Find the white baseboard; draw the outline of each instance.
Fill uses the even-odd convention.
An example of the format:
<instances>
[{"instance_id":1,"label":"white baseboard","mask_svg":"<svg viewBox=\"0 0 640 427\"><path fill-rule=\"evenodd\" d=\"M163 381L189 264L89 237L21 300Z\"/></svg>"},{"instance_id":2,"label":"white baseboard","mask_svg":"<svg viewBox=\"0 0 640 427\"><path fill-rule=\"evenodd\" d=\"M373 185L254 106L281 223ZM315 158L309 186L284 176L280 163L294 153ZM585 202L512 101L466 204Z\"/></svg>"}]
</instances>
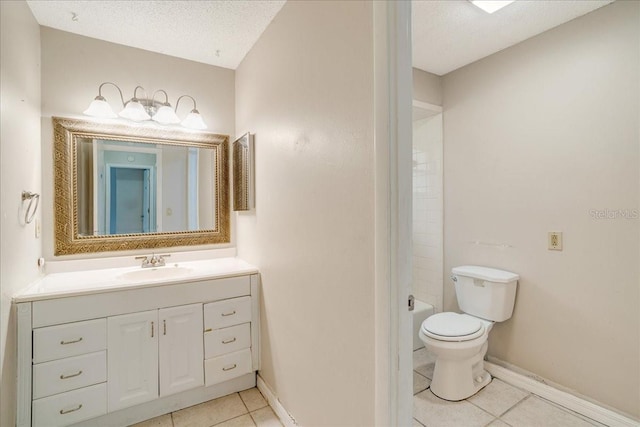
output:
<instances>
[{"instance_id":1,"label":"white baseboard","mask_svg":"<svg viewBox=\"0 0 640 427\"><path fill-rule=\"evenodd\" d=\"M530 377L506 368L497 364L485 361L485 368L492 376L510 384L525 390L559 405L610 427L640 427L640 423L638 421L616 412L569 393L550 386Z\"/></svg>"},{"instance_id":2,"label":"white baseboard","mask_svg":"<svg viewBox=\"0 0 640 427\"><path fill-rule=\"evenodd\" d=\"M283 406L271 389L258 374L257 376L257 386L260 391L267 400L269 404L279 418L282 423L285 427L294 427L298 425L295 419L288 412Z\"/></svg>"}]
</instances>

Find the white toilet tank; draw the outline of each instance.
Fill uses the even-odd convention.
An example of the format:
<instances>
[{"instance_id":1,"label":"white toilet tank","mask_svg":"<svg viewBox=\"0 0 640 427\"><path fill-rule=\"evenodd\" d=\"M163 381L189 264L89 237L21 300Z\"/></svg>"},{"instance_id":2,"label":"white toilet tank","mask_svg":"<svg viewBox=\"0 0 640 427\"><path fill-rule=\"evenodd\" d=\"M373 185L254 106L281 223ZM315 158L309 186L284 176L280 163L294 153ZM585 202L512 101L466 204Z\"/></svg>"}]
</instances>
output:
<instances>
[{"instance_id":1,"label":"white toilet tank","mask_svg":"<svg viewBox=\"0 0 640 427\"><path fill-rule=\"evenodd\" d=\"M512 316L515 300L517 284L519 276L512 272L479 266L460 266L452 269L452 279L455 283L456 294L459 306L462 311L473 316L492 321L499 322L507 320Z\"/></svg>"}]
</instances>

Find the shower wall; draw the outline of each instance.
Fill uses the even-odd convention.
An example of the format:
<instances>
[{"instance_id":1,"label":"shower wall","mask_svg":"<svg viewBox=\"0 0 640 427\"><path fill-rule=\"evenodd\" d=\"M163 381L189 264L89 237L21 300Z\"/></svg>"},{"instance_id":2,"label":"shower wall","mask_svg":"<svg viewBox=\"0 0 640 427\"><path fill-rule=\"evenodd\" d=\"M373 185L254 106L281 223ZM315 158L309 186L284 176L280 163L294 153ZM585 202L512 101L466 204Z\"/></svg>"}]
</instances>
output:
<instances>
[{"instance_id":1,"label":"shower wall","mask_svg":"<svg viewBox=\"0 0 640 427\"><path fill-rule=\"evenodd\" d=\"M413 258L413 273L412 292L415 297L434 306L437 312L441 312L443 305L443 149L442 113L413 121ZM423 110L416 115L424 117L425 111Z\"/></svg>"}]
</instances>

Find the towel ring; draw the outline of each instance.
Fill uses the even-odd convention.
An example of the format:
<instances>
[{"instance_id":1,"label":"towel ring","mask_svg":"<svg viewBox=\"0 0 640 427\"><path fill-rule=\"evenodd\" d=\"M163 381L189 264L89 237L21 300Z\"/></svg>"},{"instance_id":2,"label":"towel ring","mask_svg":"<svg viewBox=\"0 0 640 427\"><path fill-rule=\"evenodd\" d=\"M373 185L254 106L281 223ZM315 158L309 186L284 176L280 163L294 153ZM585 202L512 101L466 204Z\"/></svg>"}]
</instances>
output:
<instances>
[{"instance_id":1,"label":"towel ring","mask_svg":"<svg viewBox=\"0 0 640 427\"><path fill-rule=\"evenodd\" d=\"M29 200L29 203L26 210L24 219L26 224L30 224L33 220L38 208L39 204L39 199L40 195L38 193L34 193L23 191L22 194L22 202ZM35 207L33 203L35 199Z\"/></svg>"}]
</instances>

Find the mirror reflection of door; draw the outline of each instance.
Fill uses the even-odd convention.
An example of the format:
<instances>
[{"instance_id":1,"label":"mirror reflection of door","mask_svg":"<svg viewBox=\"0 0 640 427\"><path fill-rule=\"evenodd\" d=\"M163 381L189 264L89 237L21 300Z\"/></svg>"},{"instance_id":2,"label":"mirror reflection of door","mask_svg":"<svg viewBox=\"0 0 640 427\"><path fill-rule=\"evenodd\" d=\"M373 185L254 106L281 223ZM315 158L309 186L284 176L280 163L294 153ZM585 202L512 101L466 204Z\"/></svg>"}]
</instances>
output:
<instances>
[{"instance_id":1,"label":"mirror reflection of door","mask_svg":"<svg viewBox=\"0 0 640 427\"><path fill-rule=\"evenodd\" d=\"M124 234L152 232L152 215L151 208L152 204L151 195L151 168L145 168L127 167L109 166L109 206L108 227L110 234Z\"/></svg>"}]
</instances>

